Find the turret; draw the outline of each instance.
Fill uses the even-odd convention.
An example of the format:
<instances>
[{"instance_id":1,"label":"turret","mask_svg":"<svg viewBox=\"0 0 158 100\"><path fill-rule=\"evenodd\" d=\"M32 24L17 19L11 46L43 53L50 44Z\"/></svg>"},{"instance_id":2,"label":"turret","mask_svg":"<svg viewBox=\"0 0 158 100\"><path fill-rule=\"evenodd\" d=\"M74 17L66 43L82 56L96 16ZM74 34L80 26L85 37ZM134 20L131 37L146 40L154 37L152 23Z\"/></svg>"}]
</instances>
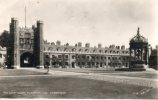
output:
<instances>
[{"instance_id":1,"label":"turret","mask_svg":"<svg viewBox=\"0 0 158 100\"><path fill-rule=\"evenodd\" d=\"M18 20L15 18L11 18L10 29L10 38L11 36L10 40L10 44L9 42L10 48L11 50L7 53L11 53L9 54L11 55L9 59L10 59L9 63L10 63L8 67L17 68L21 67L20 66L20 62L19 51L19 37L18 24Z\"/></svg>"},{"instance_id":2,"label":"turret","mask_svg":"<svg viewBox=\"0 0 158 100\"><path fill-rule=\"evenodd\" d=\"M43 54L44 47L43 44L44 46L43 37L43 22L38 20L37 22L37 26L35 31L34 34L34 39L35 37L34 41L35 45L34 43L34 55L35 59L34 57L35 61L35 66L39 68L44 68L44 62L43 57L44 59Z\"/></svg>"}]
</instances>

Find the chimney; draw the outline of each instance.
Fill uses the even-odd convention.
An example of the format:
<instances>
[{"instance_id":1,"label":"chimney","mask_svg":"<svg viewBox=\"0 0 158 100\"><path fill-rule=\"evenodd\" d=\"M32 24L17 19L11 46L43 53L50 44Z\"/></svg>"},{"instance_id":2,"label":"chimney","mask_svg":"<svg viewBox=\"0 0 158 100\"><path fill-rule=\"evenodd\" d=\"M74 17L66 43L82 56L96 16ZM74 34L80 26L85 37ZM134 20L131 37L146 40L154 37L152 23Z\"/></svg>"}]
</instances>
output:
<instances>
[{"instance_id":1,"label":"chimney","mask_svg":"<svg viewBox=\"0 0 158 100\"><path fill-rule=\"evenodd\" d=\"M125 50L125 45L122 45L121 48L121 50Z\"/></svg>"},{"instance_id":2,"label":"chimney","mask_svg":"<svg viewBox=\"0 0 158 100\"><path fill-rule=\"evenodd\" d=\"M90 48L88 47L90 47L90 43L86 43L85 46L86 47Z\"/></svg>"},{"instance_id":3,"label":"chimney","mask_svg":"<svg viewBox=\"0 0 158 100\"><path fill-rule=\"evenodd\" d=\"M118 49L120 49L120 46L118 46Z\"/></svg>"},{"instance_id":4,"label":"chimney","mask_svg":"<svg viewBox=\"0 0 158 100\"><path fill-rule=\"evenodd\" d=\"M98 47L98 48L102 48L102 46L99 42Z\"/></svg>"},{"instance_id":5,"label":"chimney","mask_svg":"<svg viewBox=\"0 0 158 100\"><path fill-rule=\"evenodd\" d=\"M78 47L82 47L82 43L80 42L78 42Z\"/></svg>"},{"instance_id":6,"label":"chimney","mask_svg":"<svg viewBox=\"0 0 158 100\"><path fill-rule=\"evenodd\" d=\"M60 46L61 44L62 43L58 40L57 39L56 45Z\"/></svg>"}]
</instances>

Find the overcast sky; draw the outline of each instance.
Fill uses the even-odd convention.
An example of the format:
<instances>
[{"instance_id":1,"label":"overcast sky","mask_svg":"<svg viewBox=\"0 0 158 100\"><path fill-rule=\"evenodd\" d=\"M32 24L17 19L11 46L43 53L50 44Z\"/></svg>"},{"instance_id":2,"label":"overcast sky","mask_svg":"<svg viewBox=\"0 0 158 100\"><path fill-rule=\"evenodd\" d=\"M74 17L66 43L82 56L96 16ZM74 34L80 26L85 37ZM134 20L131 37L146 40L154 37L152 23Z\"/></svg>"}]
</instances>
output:
<instances>
[{"instance_id":1,"label":"overcast sky","mask_svg":"<svg viewBox=\"0 0 158 100\"><path fill-rule=\"evenodd\" d=\"M138 26L140 27L140 34L147 38L150 44L155 48L155 45L158 44L158 0L0 0L0 33L4 30L9 30L9 23L11 17L17 17L19 21L20 26L24 28L24 21L25 17L24 10L26 4L27 8L27 27L31 27L32 25L36 23L36 20L42 20L44 23L44 38L51 42L55 42L58 40L60 40L62 44L70 43L71 46L78 42L82 42L84 46L84 44L89 42L91 46L97 46L98 43L101 43L103 47L111 44L120 45L126 45L126 47L129 47L129 41L132 37L136 35Z\"/></svg>"}]
</instances>

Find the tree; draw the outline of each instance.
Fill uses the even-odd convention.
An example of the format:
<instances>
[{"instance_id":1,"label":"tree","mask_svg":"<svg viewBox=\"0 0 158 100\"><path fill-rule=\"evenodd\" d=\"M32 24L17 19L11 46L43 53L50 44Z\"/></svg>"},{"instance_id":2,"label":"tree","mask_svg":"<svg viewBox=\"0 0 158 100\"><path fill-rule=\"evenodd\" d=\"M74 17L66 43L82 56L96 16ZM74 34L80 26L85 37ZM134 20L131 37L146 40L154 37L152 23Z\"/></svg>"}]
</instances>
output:
<instances>
[{"instance_id":1,"label":"tree","mask_svg":"<svg viewBox=\"0 0 158 100\"><path fill-rule=\"evenodd\" d=\"M4 30L0 36L0 45L3 47L7 47L9 43L9 32L5 30Z\"/></svg>"}]
</instances>

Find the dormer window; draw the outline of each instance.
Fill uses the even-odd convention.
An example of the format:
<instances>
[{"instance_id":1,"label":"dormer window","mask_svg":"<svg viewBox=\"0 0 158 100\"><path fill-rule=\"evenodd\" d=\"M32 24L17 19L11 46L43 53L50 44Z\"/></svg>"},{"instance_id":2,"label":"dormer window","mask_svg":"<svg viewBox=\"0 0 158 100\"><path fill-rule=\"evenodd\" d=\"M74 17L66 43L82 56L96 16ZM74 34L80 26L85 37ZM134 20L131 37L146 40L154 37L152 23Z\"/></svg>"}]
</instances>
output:
<instances>
[{"instance_id":1,"label":"dormer window","mask_svg":"<svg viewBox=\"0 0 158 100\"><path fill-rule=\"evenodd\" d=\"M100 54L102 51L103 50L99 50Z\"/></svg>"}]
</instances>

